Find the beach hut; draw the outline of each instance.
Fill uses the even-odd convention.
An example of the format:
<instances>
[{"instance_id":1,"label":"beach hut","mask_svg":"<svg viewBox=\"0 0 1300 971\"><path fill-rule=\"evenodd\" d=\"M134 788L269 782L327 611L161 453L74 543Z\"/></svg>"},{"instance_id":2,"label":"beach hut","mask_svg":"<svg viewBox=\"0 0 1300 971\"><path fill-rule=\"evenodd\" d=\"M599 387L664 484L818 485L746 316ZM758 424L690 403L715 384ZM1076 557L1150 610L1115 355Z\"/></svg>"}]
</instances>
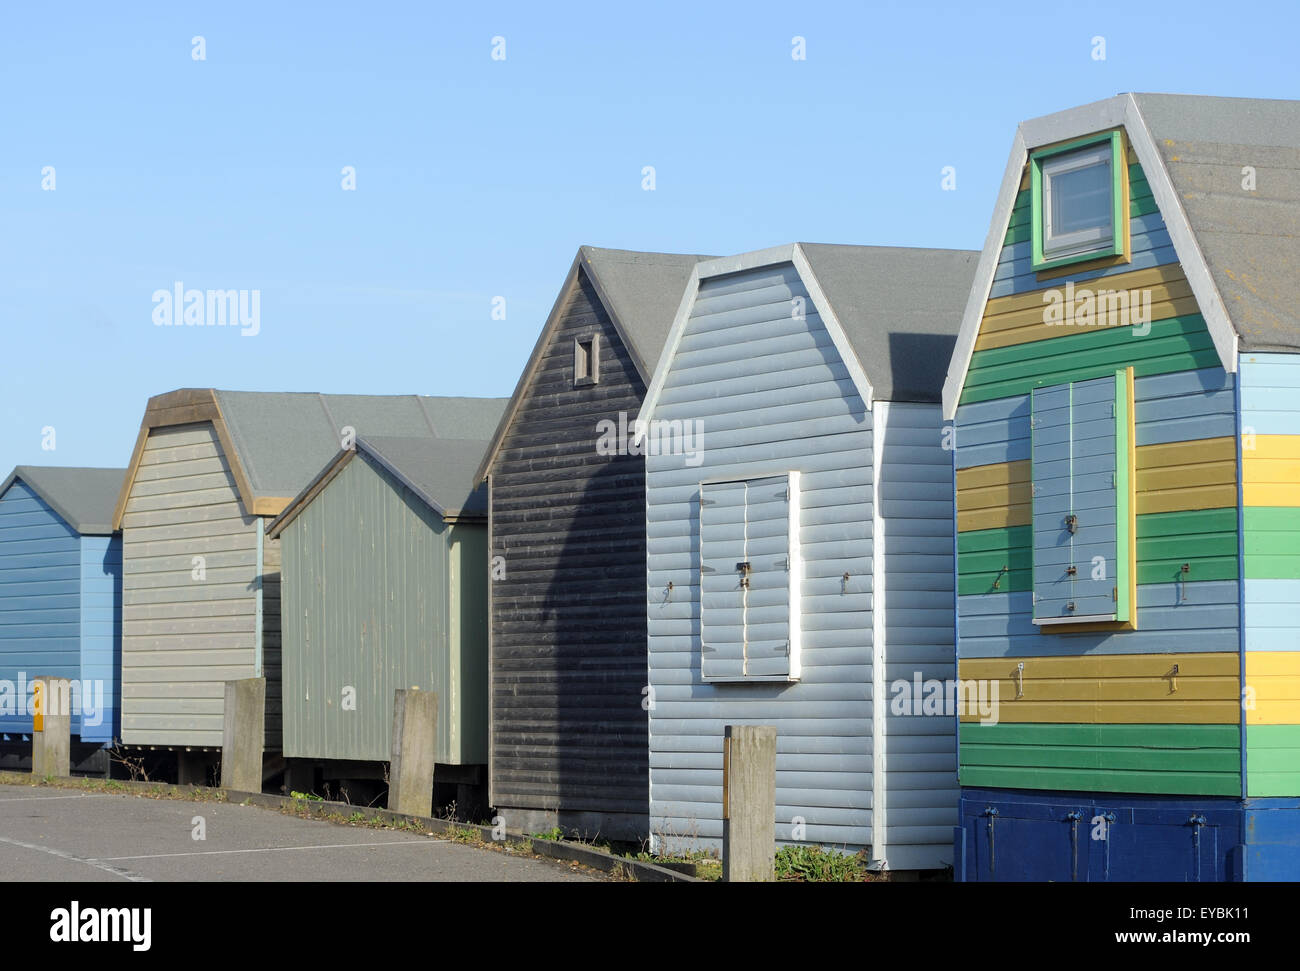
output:
<instances>
[{"instance_id":1,"label":"beach hut","mask_svg":"<svg viewBox=\"0 0 1300 971\"><path fill-rule=\"evenodd\" d=\"M366 433L404 437L487 438L501 413L482 406L482 399L221 391L213 389L184 389L153 397L148 404L114 514L113 526L123 532L122 741L126 746L175 753L181 780L206 776L222 743L224 681L255 677L266 678L266 751L281 750L280 652L280 542L266 537L265 528L345 444Z\"/></svg>"},{"instance_id":2,"label":"beach hut","mask_svg":"<svg viewBox=\"0 0 1300 971\"><path fill-rule=\"evenodd\" d=\"M300 759L313 771L331 762L339 778L364 776L364 766L390 762L395 688L438 692L435 783L456 785L447 792L464 814L484 805L487 755L487 488L474 482L487 440L376 437L357 439L355 448L343 450L267 529L268 538L281 544L283 752L296 768ZM504 400L484 402L499 417Z\"/></svg>"},{"instance_id":3,"label":"beach hut","mask_svg":"<svg viewBox=\"0 0 1300 971\"><path fill-rule=\"evenodd\" d=\"M951 831L957 811L954 721L943 700L953 676L952 485L938 396L978 254L963 251L797 243L700 264L691 277L649 389L637 440L645 456L649 699L649 802L654 848L663 852L720 847L723 825L723 740L725 725L770 724L777 730L775 827L778 842L863 851L878 869L931 870L951 863Z\"/></svg>"},{"instance_id":4,"label":"beach hut","mask_svg":"<svg viewBox=\"0 0 1300 971\"><path fill-rule=\"evenodd\" d=\"M579 250L478 472L490 482L490 799L509 827L535 833L557 826L586 835L639 839L647 833L647 750L646 745L644 467L641 456L627 452L626 440L696 257L583 247Z\"/></svg>"},{"instance_id":5,"label":"beach hut","mask_svg":"<svg viewBox=\"0 0 1300 971\"><path fill-rule=\"evenodd\" d=\"M107 774L108 762L104 747L111 744L119 728L119 693L121 586L121 538L111 526L113 506L122 483L124 469L17 466L0 487L0 760L16 766L31 758L31 742L25 738L32 731L31 678L50 675L71 681L72 766Z\"/></svg>"},{"instance_id":6,"label":"beach hut","mask_svg":"<svg viewBox=\"0 0 1300 971\"><path fill-rule=\"evenodd\" d=\"M1294 607L1300 590L1300 102L1144 94L1126 94L1019 125L944 390L945 416L955 422L959 678L998 690L996 724L964 712L960 727L961 819L954 849L959 880L1199 880L1300 878L1300 631Z\"/></svg>"}]
</instances>

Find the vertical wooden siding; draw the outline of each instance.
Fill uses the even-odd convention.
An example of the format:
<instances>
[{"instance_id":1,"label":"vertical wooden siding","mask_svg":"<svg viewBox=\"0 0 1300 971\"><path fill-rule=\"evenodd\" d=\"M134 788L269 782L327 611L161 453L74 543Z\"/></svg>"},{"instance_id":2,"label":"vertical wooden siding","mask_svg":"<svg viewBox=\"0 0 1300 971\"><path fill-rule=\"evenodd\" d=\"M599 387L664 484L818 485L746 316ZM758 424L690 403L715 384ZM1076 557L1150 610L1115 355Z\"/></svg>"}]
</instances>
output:
<instances>
[{"instance_id":1,"label":"vertical wooden siding","mask_svg":"<svg viewBox=\"0 0 1300 971\"><path fill-rule=\"evenodd\" d=\"M693 467L680 455L647 456L647 532L650 675L655 703L650 722L650 810L653 831L670 844L718 845L721 835L722 736L725 724L771 724L777 727L776 825L778 841L790 842L796 816L805 822L804 842L864 847L872 843L872 592L873 489L872 420L795 270L789 264L711 280L702 286L667 379L655 419L704 422L703 460ZM704 683L701 677L699 592L699 485L702 480L772 476L792 470L801 471L800 544L803 559L802 678L798 683ZM929 740L920 741L913 766L920 774ZM806 316L791 312L796 296L804 300Z\"/></svg>"},{"instance_id":2,"label":"vertical wooden siding","mask_svg":"<svg viewBox=\"0 0 1300 971\"><path fill-rule=\"evenodd\" d=\"M74 679L81 677L80 625L80 536L22 480L16 480L0 500L0 677L18 684L41 674ZM0 732L30 732L32 721L25 698L15 700L14 714L0 714ZM79 715L72 718L72 733L81 732Z\"/></svg>"},{"instance_id":3,"label":"vertical wooden siding","mask_svg":"<svg viewBox=\"0 0 1300 971\"><path fill-rule=\"evenodd\" d=\"M505 576L492 584L491 793L496 807L621 815L633 834L644 832L647 807L647 717L642 705L646 681L644 461L638 456L597 454L598 421L636 418L645 393L645 386L585 272L581 272L491 469L491 555L504 557ZM599 383L573 387L574 339L599 334Z\"/></svg>"},{"instance_id":4,"label":"vertical wooden siding","mask_svg":"<svg viewBox=\"0 0 1300 971\"><path fill-rule=\"evenodd\" d=\"M256 534L264 520L245 513L237 495L229 466L210 422L156 429L149 435L123 517L122 722L122 738L126 744L221 746L222 740L224 681L255 676ZM194 557L205 557L206 580L193 579Z\"/></svg>"},{"instance_id":5,"label":"vertical wooden siding","mask_svg":"<svg viewBox=\"0 0 1300 971\"><path fill-rule=\"evenodd\" d=\"M439 693L436 760L447 765L485 761L486 728L482 703L467 710L465 696L486 693L483 680L461 681L461 654L476 650L481 674L486 647L481 622L478 639L465 644L457 639L460 603L451 603L452 577L448 546L454 530L458 544L487 546L483 526L450 526L376 462L359 452L281 534L283 555L285 754L290 757L374 761L389 761L395 689L414 687ZM355 710L343 709L344 691L355 692ZM485 581L481 575L468 579L481 590Z\"/></svg>"}]
</instances>

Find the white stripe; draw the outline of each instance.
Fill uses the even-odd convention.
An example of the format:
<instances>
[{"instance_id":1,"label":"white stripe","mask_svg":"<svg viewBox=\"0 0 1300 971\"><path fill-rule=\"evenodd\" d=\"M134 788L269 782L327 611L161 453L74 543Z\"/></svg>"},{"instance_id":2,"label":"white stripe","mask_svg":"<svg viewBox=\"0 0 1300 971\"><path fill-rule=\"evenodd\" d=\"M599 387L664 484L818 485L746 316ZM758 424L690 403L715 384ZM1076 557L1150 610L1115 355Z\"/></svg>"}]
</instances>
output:
<instances>
[{"instance_id":1,"label":"white stripe","mask_svg":"<svg viewBox=\"0 0 1300 971\"><path fill-rule=\"evenodd\" d=\"M105 861L137 860L210 855L222 855L297 850L311 850L365 847L406 846L417 844L449 843L453 841L441 839L430 839L416 840L412 840L346 844L327 844L281 847L250 848L246 849L173 853L105 858Z\"/></svg>"},{"instance_id":2,"label":"white stripe","mask_svg":"<svg viewBox=\"0 0 1300 971\"><path fill-rule=\"evenodd\" d=\"M113 867L102 861L84 858L54 848L31 844L8 838L0 837L0 843L5 843L27 849L43 852L68 861L80 863L91 866L132 882L151 882L148 878L134 874L123 868Z\"/></svg>"}]
</instances>

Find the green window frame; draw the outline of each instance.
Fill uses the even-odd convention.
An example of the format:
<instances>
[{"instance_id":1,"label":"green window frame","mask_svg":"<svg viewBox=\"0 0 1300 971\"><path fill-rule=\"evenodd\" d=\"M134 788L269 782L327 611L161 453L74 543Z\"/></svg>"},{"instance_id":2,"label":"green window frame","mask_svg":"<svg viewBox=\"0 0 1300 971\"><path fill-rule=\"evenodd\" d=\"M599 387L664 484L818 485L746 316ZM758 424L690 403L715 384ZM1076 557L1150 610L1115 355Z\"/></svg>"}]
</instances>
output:
<instances>
[{"instance_id":1,"label":"green window frame","mask_svg":"<svg viewBox=\"0 0 1300 971\"><path fill-rule=\"evenodd\" d=\"M1032 215L1031 223L1032 265L1035 272L1092 260L1125 255L1128 236L1127 227L1127 160L1122 132L1117 130L1076 140L1060 145L1032 152L1030 156ZM1069 248L1061 255L1053 255L1047 224L1048 212L1044 204L1045 195L1050 194L1051 169L1073 155L1094 155L1108 147L1111 182L1111 227L1110 238L1084 250Z\"/></svg>"}]
</instances>

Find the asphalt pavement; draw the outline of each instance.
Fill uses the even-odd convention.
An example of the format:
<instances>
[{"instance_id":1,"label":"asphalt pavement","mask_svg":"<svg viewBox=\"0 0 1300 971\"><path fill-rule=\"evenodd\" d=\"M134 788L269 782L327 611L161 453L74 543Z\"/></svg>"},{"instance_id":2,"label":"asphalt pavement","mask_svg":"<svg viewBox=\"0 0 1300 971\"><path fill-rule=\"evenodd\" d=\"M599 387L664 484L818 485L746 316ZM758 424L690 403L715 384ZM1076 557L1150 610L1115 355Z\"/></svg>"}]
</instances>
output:
<instances>
[{"instance_id":1,"label":"asphalt pavement","mask_svg":"<svg viewBox=\"0 0 1300 971\"><path fill-rule=\"evenodd\" d=\"M404 832L304 819L261 808L224 803L155 799L112 793L86 793L60 788L0 785L0 881L103 881L536 882L597 880L598 876L557 863Z\"/></svg>"}]
</instances>

